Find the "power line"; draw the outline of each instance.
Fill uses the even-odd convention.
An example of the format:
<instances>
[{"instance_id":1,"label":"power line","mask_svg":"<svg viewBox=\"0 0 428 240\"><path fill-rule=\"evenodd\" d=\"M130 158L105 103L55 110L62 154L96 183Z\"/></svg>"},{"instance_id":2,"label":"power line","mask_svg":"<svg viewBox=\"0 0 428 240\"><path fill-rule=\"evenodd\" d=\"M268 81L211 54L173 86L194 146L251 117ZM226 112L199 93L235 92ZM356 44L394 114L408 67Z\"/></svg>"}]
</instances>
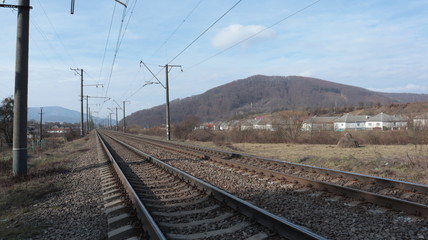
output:
<instances>
[{"instance_id":1,"label":"power line","mask_svg":"<svg viewBox=\"0 0 428 240\"><path fill-rule=\"evenodd\" d=\"M318 0L314 2L312 2L312 3L285 17L271 25L265 28L246 38L221 51L207 58L206 58L199 62L189 67L189 69L190 69L199 65L223 53L241 44L246 41L273 27L292 17L305 10L311 7L317 3L321 1L322 0Z\"/></svg>"},{"instance_id":2,"label":"power line","mask_svg":"<svg viewBox=\"0 0 428 240\"><path fill-rule=\"evenodd\" d=\"M193 68L217 56L233 48L254 37L271 28L294 16L303 11L311 7L317 3L321 1L322 0L318 0L314 2L312 2L312 3L285 17L271 25L265 28L246 38L221 51L204 59L201 61L193 65L188 68L189 69Z\"/></svg>"},{"instance_id":3,"label":"power line","mask_svg":"<svg viewBox=\"0 0 428 240\"><path fill-rule=\"evenodd\" d=\"M114 4L113 12L112 15L109 28L108 34L107 38L103 55L101 66L99 74L98 82L99 82L102 74L102 72L104 65L105 57L107 50L108 45L110 37L110 35L113 23L116 8L116 4Z\"/></svg>"},{"instance_id":4,"label":"power line","mask_svg":"<svg viewBox=\"0 0 428 240\"><path fill-rule=\"evenodd\" d=\"M105 92L105 96L107 95L109 88L109 87L111 80L113 69L117 55L119 49L120 43L119 45L123 26L124 20L126 16L126 12L127 8L125 6L123 10L121 22L119 30L118 37L116 44L116 48L113 56L113 60L111 65L110 72L109 74L107 87ZM128 1L125 3L128 4Z\"/></svg>"},{"instance_id":5,"label":"power line","mask_svg":"<svg viewBox=\"0 0 428 240\"><path fill-rule=\"evenodd\" d=\"M121 45L126 32L131 18L132 16L137 3L137 0L135 0L134 3L134 4L131 10L127 23L125 27L125 29L119 44L119 46Z\"/></svg>"},{"instance_id":6,"label":"power line","mask_svg":"<svg viewBox=\"0 0 428 240\"><path fill-rule=\"evenodd\" d=\"M126 18L127 10L127 8L129 1L127 0L124 6L125 6L123 10L118 36L116 44L116 48L114 54L112 63L108 79L107 87L105 92L105 96L106 98L109 88L109 87L111 80L114 66L116 58L117 58L117 54L120 48L122 41L124 37L129 23L135 8L136 4L137 4L137 0L134 1L134 5L132 9L125 27L125 29L122 34L123 25ZM102 106L103 108L104 102L100 108L101 111Z\"/></svg>"},{"instance_id":7,"label":"power line","mask_svg":"<svg viewBox=\"0 0 428 240\"><path fill-rule=\"evenodd\" d=\"M193 13L196 9L203 1L204 0L200 0L196 5L188 14L181 22L176 28L167 38L161 45L161 46L154 51L149 58L150 59L168 42L172 37L181 27Z\"/></svg>"},{"instance_id":8,"label":"power line","mask_svg":"<svg viewBox=\"0 0 428 240\"><path fill-rule=\"evenodd\" d=\"M165 86L158 80L156 76L161 72L162 72L163 69L159 70L156 74L154 74L149 70L151 72L152 76L152 78L148 81L146 82L139 88L124 100L128 100L137 93L144 87L149 84L147 83L150 82L155 78L156 78L159 83L165 88ZM150 69L144 64L141 60L141 64L142 62L146 67L146 68ZM140 67L141 69L141 66Z\"/></svg>"},{"instance_id":9,"label":"power line","mask_svg":"<svg viewBox=\"0 0 428 240\"><path fill-rule=\"evenodd\" d=\"M52 23L43 6L40 0L38 0L38 2L45 16L54 32L60 43L64 49L71 62L75 65L74 62L75 64L74 60L68 51L68 49L64 44L61 37L56 30L56 29Z\"/></svg>"},{"instance_id":10,"label":"power line","mask_svg":"<svg viewBox=\"0 0 428 240\"><path fill-rule=\"evenodd\" d=\"M66 62L61 56L57 50L51 43L51 42L48 38L44 32L34 19L30 19L30 22L39 33L40 35L44 40L48 46L52 51L65 66L70 66Z\"/></svg>"},{"instance_id":11,"label":"power line","mask_svg":"<svg viewBox=\"0 0 428 240\"><path fill-rule=\"evenodd\" d=\"M194 43L203 35L210 29L225 16L243 0L240 0L237 2L221 16L213 23L206 29L196 38L187 46L177 55L170 61L167 63L169 64L183 53ZM137 93L145 86L148 85L145 83L128 97L125 99L127 100L129 99ZM154 74L149 70L153 76L150 81L154 78L156 78L159 83L161 82L155 77L163 70L161 70L155 74ZM147 69L147 66L141 60L140 64L143 63Z\"/></svg>"},{"instance_id":12,"label":"power line","mask_svg":"<svg viewBox=\"0 0 428 240\"><path fill-rule=\"evenodd\" d=\"M180 52L171 60L167 63L169 64L179 57L182 53L183 53L194 43L209 30L218 22L225 16L234 8L243 0L240 0L237 2L228 10L213 23L206 29L196 38L187 46Z\"/></svg>"}]
</instances>

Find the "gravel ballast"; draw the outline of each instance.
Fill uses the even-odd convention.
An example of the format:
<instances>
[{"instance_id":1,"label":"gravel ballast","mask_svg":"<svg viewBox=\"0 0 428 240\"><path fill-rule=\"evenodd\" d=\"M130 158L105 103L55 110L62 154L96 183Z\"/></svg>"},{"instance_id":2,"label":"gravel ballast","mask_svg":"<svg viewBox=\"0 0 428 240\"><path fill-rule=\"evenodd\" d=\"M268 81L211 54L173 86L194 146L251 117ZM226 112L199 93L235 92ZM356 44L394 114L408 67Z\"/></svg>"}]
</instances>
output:
<instances>
[{"instance_id":1,"label":"gravel ballast","mask_svg":"<svg viewBox=\"0 0 428 240\"><path fill-rule=\"evenodd\" d=\"M69 160L64 163L65 173L50 175L60 187L58 191L48 194L37 200L29 207L27 212L13 219L13 225L26 224L31 223L33 227L38 228L40 233L27 239L107 239L107 219L104 212L99 169L103 164L99 163L97 156L97 151L95 138L91 133L90 137L85 138L86 143L76 149L71 150L80 152L76 157ZM19 235L17 239L22 239Z\"/></svg>"},{"instance_id":2,"label":"gravel ballast","mask_svg":"<svg viewBox=\"0 0 428 240\"><path fill-rule=\"evenodd\" d=\"M307 227L316 233L331 239L428 239L428 227L426 219L407 215L400 213L383 209L368 203L358 203L352 199L347 199L323 192L314 191L308 188L302 188L292 183L272 180L263 176L259 176L240 170L240 171L204 160L192 160L180 154L173 154L169 151L161 150L156 147L138 144L141 150L150 153L174 166L202 179L254 204L295 223Z\"/></svg>"}]
</instances>

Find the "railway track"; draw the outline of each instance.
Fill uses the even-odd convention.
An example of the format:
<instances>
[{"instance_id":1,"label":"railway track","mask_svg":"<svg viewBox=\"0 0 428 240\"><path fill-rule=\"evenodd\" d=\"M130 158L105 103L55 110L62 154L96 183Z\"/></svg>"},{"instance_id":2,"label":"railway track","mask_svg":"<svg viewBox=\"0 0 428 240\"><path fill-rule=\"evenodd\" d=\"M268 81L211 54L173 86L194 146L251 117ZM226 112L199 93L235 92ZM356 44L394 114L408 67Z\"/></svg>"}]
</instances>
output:
<instances>
[{"instance_id":1,"label":"railway track","mask_svg":"<svg viewBox=\"0 0 428 240\"><path fill-rule=\"evenodd\" d=\"M263 210L199 179L175 168L121 141L100 133L99 138L106 152L125 188L141 222L147 238L154 239L286 239L324 239L324 238L284 219Z\"/></svg>"},{"instance_id":2,"label":"railway track","mask_svg":"<svg viewBox=\"0 0 428 240\"><path fill-rule=\"evenodd\" d=\"M284 180L322 191L328 191L334 194L351 198L363 202L373 203L386 208L404 212L408 214L428 218L428 186L419 184L353 173L323 168L259 157L242 153L221 151L195 146L172 142L134 136L129 134L114 133L129 140L132 139L148 144L199 159L209 160L218 164L241 170L252 172L271 179Z\"/></svg>"}]
</instances>

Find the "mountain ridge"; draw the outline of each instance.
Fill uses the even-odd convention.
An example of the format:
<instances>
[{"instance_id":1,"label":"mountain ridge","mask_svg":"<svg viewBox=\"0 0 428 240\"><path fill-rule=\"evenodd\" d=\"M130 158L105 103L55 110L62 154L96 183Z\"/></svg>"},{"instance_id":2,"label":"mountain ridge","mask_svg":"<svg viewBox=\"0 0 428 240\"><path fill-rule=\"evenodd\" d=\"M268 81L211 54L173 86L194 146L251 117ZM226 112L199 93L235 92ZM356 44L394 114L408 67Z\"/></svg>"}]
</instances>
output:
<instances>
[{"instance_id":1,"label":"mountain ridge","mask_svg":"<svg viewBox=\"0 0 428 240\"><path fill-rule=\"evenodd\" d=\"M174 100L170 102L171 122L176 123L180 122L187 116L195 116L204 122L232 118L251 113L266 113L290 109L309 109L331 107L366 105L401 103L421 101L428 101L428 94L388 93L377 92L354 86L337 83L321 79L297 76L273 76L255 75L244 79L235 80L231 82L208 90L201 94ZM126 117L127 123L147 127L164 124L165 120L165 104L153 108L137 111Z\"/></svg>"},{"instance_id":2,"label":"mountain ridge","mask_svg":"<svg viewBox=\"0 0 428 240\"><path fill-rule=\"evenodd\" d=\"M80 123L80 121L81 113L77 111L58 106L45 106L47 107L43 107L43 122L55 122L76 123ZM28 110L27 116L29 121L33 120L36 121L40 121L40 108L42 107L29 107ZM94 122L97 123L104 121L104 119L93 117ZM84 119L86 122L86 114L84 114Z\"/></svg>"}]
</instances>

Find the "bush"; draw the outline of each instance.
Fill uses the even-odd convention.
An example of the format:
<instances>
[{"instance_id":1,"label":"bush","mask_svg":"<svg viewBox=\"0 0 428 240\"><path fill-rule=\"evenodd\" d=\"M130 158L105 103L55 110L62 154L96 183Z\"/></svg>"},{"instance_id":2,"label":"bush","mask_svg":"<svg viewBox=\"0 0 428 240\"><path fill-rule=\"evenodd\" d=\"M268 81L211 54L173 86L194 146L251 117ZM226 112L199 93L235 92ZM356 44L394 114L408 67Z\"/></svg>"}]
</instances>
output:
<instances>
[{"instance_id":1,"label":"bush","mask_svg":"<svg viewBox=\"0 0 428 240\"><path fill-rule=\"evenodd\" d=\"M205 142L212 141L214 141L216 134L215 135L212 131L203 129L198 129L188 134L188 140Z\"/></svg>"}]
</instances>

